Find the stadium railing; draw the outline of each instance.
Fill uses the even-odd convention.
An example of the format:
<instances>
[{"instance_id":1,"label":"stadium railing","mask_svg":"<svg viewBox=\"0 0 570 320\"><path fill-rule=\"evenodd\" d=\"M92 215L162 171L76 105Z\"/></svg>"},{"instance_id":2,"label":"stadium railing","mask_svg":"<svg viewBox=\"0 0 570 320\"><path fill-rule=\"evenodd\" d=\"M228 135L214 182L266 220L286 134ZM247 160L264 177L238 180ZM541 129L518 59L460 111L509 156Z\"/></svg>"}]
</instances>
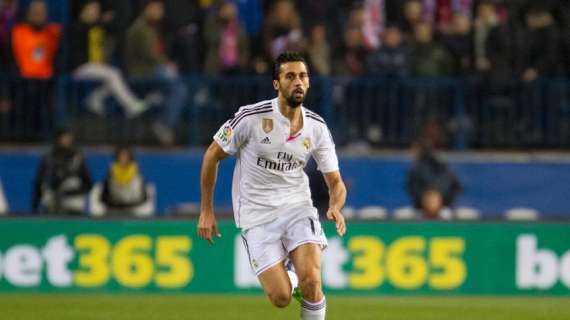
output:
<instances>
[{"instance_id":1,"label":"stadium railing","mask_svg":"<svg viewBox=\"0 0 570 320\"><path fill-rule=\"evenodd\" d=\"M453 149L476 148L540 148L561 149L570 147L570 80L543 80L530 85L518 81L487 89L484 85L453 79L396 79L372 77L359 78L313 77L306 105L324 117L340 145L363 141L374 146L401 147L408 145L418 136L429 135ZM162 111L160 106L135 119L127 120L113 98L107 101L106 116L100 118L89 112L85 105L86 94L97 84L90 82L73 80L67 76L60 76L52 81L35 81L3 76L0 81L0 140L6 142L45 141L56 127L64 124L75 130L80 141L87 144L107 144L127 141L139 144L152 144L157 143L151 132L151 124ZM204 145L210 141L212 133L242 105L269 98L275 95L270 78L265 76L234 76L211 78L200 75L187 75L184 79L189 91L186 107L179 120L176 130L179 144L189 146ZM130 84L139 97L160 89L161 83L138 81Z\"/></svg>"}]
</instances>

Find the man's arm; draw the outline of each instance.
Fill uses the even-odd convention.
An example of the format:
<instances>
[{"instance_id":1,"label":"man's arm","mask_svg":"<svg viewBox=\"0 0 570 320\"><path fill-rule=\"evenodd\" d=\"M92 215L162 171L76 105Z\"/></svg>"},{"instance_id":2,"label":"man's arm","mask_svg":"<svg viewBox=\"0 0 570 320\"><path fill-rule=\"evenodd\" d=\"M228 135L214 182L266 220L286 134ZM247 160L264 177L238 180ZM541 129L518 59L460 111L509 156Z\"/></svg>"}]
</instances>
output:
<instances>
[{"instance_id":1,"label":"man's arm","mask_svg":"<svg viewBox=\"0 0 570 320\"><path fill-rule=\"evenodd\" d=\"M329 191L329 208L327 212L327 218L335 221L336 225L337 233L341 236L345 234L346 230L346 226L344 218L340 210L344 207L346 199L346 188L342 179L339 171L334 171L332 172L324 173L323 175Z\"/></svg>"},{"instance_id":2,"label":"man's arm","mask_svg":"<svg viewBox=\"0 0 570 320\"><path fill-rule=\"evenodd\" d=\"M214 187L216 182L218 170L218 163L229 155L225 152L224 152L217 142L212 142L206 151L203 159L201 173L201 202L200 215L198 225L198 233L201 238L208 241L211 244L213 244L213 236L220 236L217 225L214 213L213 200Z\"/></svg>"}]
</instances>

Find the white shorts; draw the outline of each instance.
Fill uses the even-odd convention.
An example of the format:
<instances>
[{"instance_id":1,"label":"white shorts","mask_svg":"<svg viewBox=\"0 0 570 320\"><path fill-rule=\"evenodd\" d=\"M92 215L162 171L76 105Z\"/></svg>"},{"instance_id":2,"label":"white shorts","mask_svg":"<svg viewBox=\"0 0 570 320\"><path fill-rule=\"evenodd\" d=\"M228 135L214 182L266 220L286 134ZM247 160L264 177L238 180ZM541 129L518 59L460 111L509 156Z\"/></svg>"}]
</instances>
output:
<instances>
[{"instance_id":1,"label":"white shorts","mask_svg":"<svg viewBox=\"0 0 570 320\"><path fill-rule=\"evenodd\" d=\"M302 207L288 210L282 214L276 219L268 223L253 227L242 232L242 239L249 257L250 265L257 276L269 268L286 259L289 253L301 245L308 243L314 243L320 245L321 249L326 248L327 242L325 234L319 221L316 209L312 207Z\"/></svg>"}]
</instances>

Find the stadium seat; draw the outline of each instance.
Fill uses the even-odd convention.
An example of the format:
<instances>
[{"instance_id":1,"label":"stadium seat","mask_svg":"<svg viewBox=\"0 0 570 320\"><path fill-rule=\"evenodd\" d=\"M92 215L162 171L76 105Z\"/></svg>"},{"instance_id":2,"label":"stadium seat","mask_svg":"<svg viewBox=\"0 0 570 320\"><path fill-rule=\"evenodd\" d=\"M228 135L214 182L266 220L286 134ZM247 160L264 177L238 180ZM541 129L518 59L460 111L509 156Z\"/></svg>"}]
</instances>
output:
<instances>
[{"instance_id":1,"label":"stadium seat","mask_svg":"<svg viewBox=\"0 0 570 320\"><path fill-rule=\"evenodd\" d=\"M455 209L455 215L456 219L461 220L476 220L480 219L481 215L480 211L474 208L466 207L460 207Z\"/></svg>"},{"instance_id":2,"label":"stadium seat","mask_svg":"<svg viewBox=\"0 0 570 320\"><path fill-rule=\"evenodd\" d=\"M6 198L4 192L3 186L1 180L0 183L0 215L6 215L9 209L8 203Z\"/></svg>"},{"instance_id":3,"label":"stadium seat","mask_svg":"<svg viewBox=\"0 0 570 320\"><path fill-rule=\"evenodd\" d=\"M404 207L396 209L395 209L393 213L393 218L397 220L412 220L417 218L417 213L415 209L411 207Z\"/></svg>"},{"instance_id":4,"label":"stadium seat","mask_svg":"<svg viewBox=\"0 0 570 320\"><path fill-rule=\"evenodd\" d=\"M136 217L149 217L153 215L155 210L156 204L156 189L154 184L148 183L146 186L148 196L148 200L144 203L136 208L132 210L132 215ZM102 191L102 186L99 182L93 186L93 187L89 195L89 212L91 216L95 217L99 217L103 216L107 214L107 209L100 199Z\"/></svg>"},{"instance_id":5,"label":"stadium seat","mask_svg":"<svg viewBox=\"0 0 570 320\"><path fill-rule=\"evenodd\" d=\"M387 212L385 208L380 206L367 206L358 210L357 215L359 219L367 220L371 220L384 219L387 217Z\"/></svg>"},{"instance_id":6,"label":"stadium seat","mask_svg":"<svg viewBox=\"0 0 570 320\"><path fill-rule=\"evenodd\" d=\"M513 208L511 209L510 209L505 212L505 216L507 220L516 221L534 221L539 219L539 213L537 210L529 208Z\"/></svg>"},{"instance_id":7,"label":"stadium seat","mask_svg":"<svg viewBox=\"0 0 570 320\"><path fill-rule=\"evenodd\" d=\"M351 207L347 206L348 207L343 208L342 213L346 220L350 220L355 218L355 209Z\"/></svg>"}]
</instances>

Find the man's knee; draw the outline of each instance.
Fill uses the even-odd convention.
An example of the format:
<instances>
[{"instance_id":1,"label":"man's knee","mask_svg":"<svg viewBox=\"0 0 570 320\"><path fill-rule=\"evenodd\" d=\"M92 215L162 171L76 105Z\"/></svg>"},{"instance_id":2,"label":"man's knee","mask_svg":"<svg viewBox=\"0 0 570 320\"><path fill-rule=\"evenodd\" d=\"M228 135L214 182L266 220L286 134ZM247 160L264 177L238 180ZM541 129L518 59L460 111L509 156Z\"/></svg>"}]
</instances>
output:
<instances>
[{"instance_id":1,"label":"man's knee","mask_svg":"<svg viewBox=\"0 0 570 320\"><path fill-rule=\"evenodd\" d=\"M313 272L311 272L301 278L299 283L304 297L309 300L318 300L322 293L321 287L321 283L320 270L317 269Z\"/></svg>"},{"instance_id":2,"label":"man's knee","mask_svg":"<svg viewBox=\"0 0 570 320\"><path fill-rule=\"evenodd\" d=\"M277 292L275 293L269 293L268 296L269 299L273 305L279 308L283 308L288 306L291 300L291 294L287 292Z\"/></svg>"},{"instance_id":3,"label":"man's knee","mask_svg":"<svg viewBox=\"0 0 570 320\"><path fill-rule=\"evenodd\" d=\"M320 276L316 275L309 275L300 279L300 286L303 291L312 291L318 289L320 289L321 285L321 281Z\"/></svg>"}]
</instances>

